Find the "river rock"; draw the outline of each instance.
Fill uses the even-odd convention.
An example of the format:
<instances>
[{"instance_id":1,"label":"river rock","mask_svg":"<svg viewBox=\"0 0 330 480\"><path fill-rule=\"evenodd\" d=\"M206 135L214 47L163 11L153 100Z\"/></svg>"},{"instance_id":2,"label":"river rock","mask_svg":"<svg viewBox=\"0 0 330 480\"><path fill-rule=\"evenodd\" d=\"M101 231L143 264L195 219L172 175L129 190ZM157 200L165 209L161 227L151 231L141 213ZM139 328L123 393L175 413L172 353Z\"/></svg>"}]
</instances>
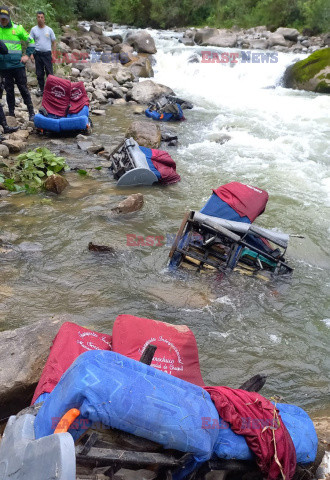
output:
<instances>
[{"instance_id":1,"label":"river rock","mask_svg":"<svg viewBox=\"0 0 330 480\"><path fill-rule=\"evenodd\" d=\"M18 121L16 117L10 116L6 116L6 119L8 126L13 127L17 127L18 125Z\"/></svg>"},{"instance_id":2,"label":"river rock","mask_svg":"<svg viewBox=\"0 0 330 480\"><path fill-rule=\"evenodd\" d=\"M291 43L285 39L283 35L279 33L273 32L268 38L270 48L271 47L276 46L280 46L287 47L291 46Z\"/></svg>"},{"instance_id":3,"label":"river rock","mask_svg":"<svg viewBox=\"0 0 330 480\"><path fill-rule=\"evenodd\" d=\"M298 37L300 34L298 30L293 28L289 28L279 27L275 32L275 34L279 34L284 36L283 37L287 40L295 42L297 42L298 38Z\"/></svg>"},{"instance_id":4,"label":"river rock","mask_svg":"<svg viewBox=\"0 0 330 480\"><path fill-rule=\"evenodd\" d=\"M0 156L4 157L2 158L7 158L9 155L9 148L5 145L4 144L0 144Z\"/></svg>"},{"instance_id":5,"label":"river rock","mask_svg":"<svg viewBox=\"0 0 330 480\"><path fill-rule=\"evenodd\" d=\"M316 92L319 93L330 93L330 48L327 48L318 50L305 59L298 62L293 65L288 67L283 78L283 85L288 88L291 88Z\"/></svg>"},{"instance_id":6,"label":"river rock","mask_svg":"<svg viewBox=\"0 0 330 480\"><path fill-rule=\"evenodd\" d=\"M91 78L93 76L93 72L91 68L87 67L88 68L84 68L81 72L81 76L85 78L86 79Z\"/></svg>"},{"instance_id":7,"label":"river rock","mask_svg":"<svg viewBox=\"0 0 330 480\"><path fill-rule=\"evenodd\" d=\"M140 56L136 61L133 61L129 67L134 76L139 77L145 78L149 78L154 76L154 72L152 68L151 63L149 58L145 56L145 57Z\"/></svg>"},{"instance_id":8,"label":"river rock","mask_svg":"<svg viewBox=\"0 0 330 480\"><path fill-rule=\"evenodd\" d=\"M180 37L179 42L186 46L194 46L195 44L194 40L192 39L194 38L185 37L185 36L181 38Z\"/></svg>"},{"instance_id":9,"label":"river rock","mask_svg":"<svg viewBox=\"0 0 330 480\"><path fill-rule=\"evenodd\" d=\"M104 36L102 40L104 44L105 44L112 47L115 45L116 45L116 41L112 38L108 36Z\"/></svg>"},{"instance_id":10,"label":"river rock","mask_svg":"<svg viewBox=\"0 0 330 480\"><path fill-rule=\"evenodd\" d=\"M14 140L25 141L29 136L29 131L27 130L18 130L10 135L10 139Z\"/></svg>"},{"instance_id":11,"label":"river rock","mask_svg":"<svg viewBox=\"0 0 330 480\"><path fill-rule=\"evenodd\" d=\"M269 43L267 39L252 39L248 41L250 50L251 49L258 49L263 50L268 49L269 45Z\"/></svg>"},{"instance_id":12,"label":"river rock","mask_svg":"<svg viewBox=\"0 0 330 480\"><path fill-rule=\"evenodd\" d=\"M143 195L140 193L136 193L138 194L134 194L130 195L122 201L115 207L110 210L113 212L119 214L124 214L129 213L140 210L143 207L144 199Z\"/></svg>"},{"instance_id":13,"label":"river rock","mask_svg":"<svg viewBox=\"0 0 330 480\"><path fill-rule=\"evenodd\" d=\"M49 176L44 183L44 186L46 190L52 192L56 194L60 194L69 184L69 182L62 176L58 174L54 174L50 176Z\"/></svg>"},{"instance_id":14,"label":"river rock","mask_svg":"<svg viewBox=\"0 0 330 480\"><path fill-rule=\"evenodd\" d=\"M106 111L104 110L97 109L92 111L93 114L98 116L102 116L106 115Z\"/></svg>"},{"instance_id":15,"label":"river rock","mask_svg":"<svg viewBox=\"0 0 330 480\"><path fill-rule=\"evenodd\" d=\"M161 133L160 126L156 123L145 121L137 120L132 122L128 129L126 133L126 138L133 137L140 146L151 148L159 148L161 141Z\"/></svg>"},{"instance_id":16,"label":"river rock","mask_svg":"<svg viewBox=\"0 0 330 480\"><path fill-rule=\"evenodd\" d=\"M13 140L9 139L3 141L2 144L8 147L10 153L19 153L26 145L23 141L19 140Z\"/></svg>"},{"instance_id":17,"label":"river rock","mask_svg":"<svg viewBox=\"0 0 330 480\"><path fill-rule=\"evenodd\" d=\"M87 148L87 152L91 154L96 154L104 150L104 146L101 144L92 144Z\"/></svg>"},{"instance_id":18,"label":"river rock","mask_svg":"<svg viewBox=\"0 0 330 480\"><path fill-rule=\"evenodd\" d=\"M117 82L122 85L123 84L133 79L133 75L131 71L130 71L125 68L120 68L114 77Z\"/></svg>"},{"instance_id":19,"label":"river rock","mask_svg":"<svg viewBox=\"0 0 330 480\"><path fill-rule=\"evenodd\" d=\"M196 43L200 45L204 45L208 43L207 42L211 37L215 36L218 31L217 29L213 28L206 27L204 28L198 29L195 35L194 39Z\"/></svg>"},{"instance_id":20,"label":"river rock","mask_svg":"<svg viewBox=\"0 0 330 480\"><path fill-rule=\"evenodd\" d=\"M139 53L146 53L153 54L157 52L154 40L148 32L144 31L139 31L130 34L126 37L125 42L132 46Z\"/></svg>"},{"instance_id":21,"label":"river rock","mask_svg":"<svg viewBox=\"0 0 330 480\"><path fill-rule=\"evenodd\" d=\"M85 152L87 152L87 149L93 144L92 141L84 140L81 140L77 141L77 147L81 150Z\"/></svg>"},{"instance_id":22,"label":"river rock","mask_svg":"<svg viewBox=\"0 0 330 480\"><path fill-rule=\"evenodd\" d=\"M95 24L91 24L90 26L90 30L89 31L94 33L98 35L103 35L103 31L101 27L100 26Z\"/></svg>"},{"instance_id":23,"label":"river rock","mask_svg":"<svg viewBox=\"0 0 330 480\"><path fill-rule=\"evenodd\" d=\"M146 104L163 95L169 95L167 94L173 95L174 93L172 89L168 87L161 84L158 84L151 80L148 80L134 84L130 95L133 100L139 103Z\"/></svg>"},{"instance_id":24,"label":"river rock","mask_svg":"<svg viewBox=\"0 0 330 480\"><path fill-rule=\"evenodd\" d=\"M34 391L49 353L52 342L60 327L69 318L61 317L47 321L43 320L14 330L9 330L0 332L0 409L2 418L12 414L16 414L21 409L29 405Z\"/></svg>"},{"instance_id":25,"label":"river rock","mask_svg":"<svg viewBox=\"0 0 330 480\"><path fill-rule=\"evenodd\" d=\"M95 90L92 95L92 97L95 101L96 100L101 103L107 103L107 99L106 98L101 90Z\"/></svg>"},{"instance_id":26,"label":"river rock","mask_svg":"<svg viewBox=\"0 0 330 480\"><path fill-rule=\"evenodd\" d=\"M120 105L124 105L126 104L126 100L123 98L117 98L112 101L112 105L116 106Z\"/></svg>"},{"instance_id":27,"label":"river rock","mask_svg":"<svg viewBox=\"0 0 330 480\"><path fill-rule=\"evenodd\" d=\"M237 35L229 31L225 30L218 30L216 34L209 38L206 42L207 43L202 43L202 45L208 45L212 46L221 47L232 48L236 46L237 40Z\"/></svg>"},{"instance_id":28,"label":"river rock","mask_svg":"<svg viewBox=\"0 0 330 480\"><path fill-rule=\"evenodd\" d=\"M80 76L80 70L77 68L71 68L71 76L75 78L78 78L76 77Z\"/></svg>"},{"instance_id":29,"label":"river rock","mask_svg":"<svg viewBox=\"0 0 330 480\"><path fill-rule=\"evenodd\" d=\"M135 105L133 109L133 113L137 115L139 115L144 114L145 110L145 107L141 105Z\"/></svg>"}]
</instances>

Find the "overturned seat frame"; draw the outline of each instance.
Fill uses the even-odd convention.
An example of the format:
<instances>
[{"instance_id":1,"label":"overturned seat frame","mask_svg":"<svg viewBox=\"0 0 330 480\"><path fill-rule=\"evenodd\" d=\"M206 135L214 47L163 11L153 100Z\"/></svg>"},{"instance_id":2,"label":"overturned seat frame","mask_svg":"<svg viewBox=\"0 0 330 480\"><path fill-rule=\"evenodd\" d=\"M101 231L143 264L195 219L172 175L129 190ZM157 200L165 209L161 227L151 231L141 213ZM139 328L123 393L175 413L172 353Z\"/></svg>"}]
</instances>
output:
<instances>
[{"instance_id":1,"label":"overturned seat frame","mask_svg":"<svg viewBox=\"0 0 330 480\"><path fill-rule=\"evenodd\" d=\"M206 269L217 270L224 272L235 270L251 275L258 274L264 276L289 274L294 270L285 263L284 257L288 245L289 235L275 232L250 224L232 221L192 211L186 214L172 246L170 253L170 267L184 266L202 271ZM266 239L268 243L267 247L263 248L263 243ZM274 249L269 247L269 242L275 245Z\"/></svg>"},{"instance_id":2,"label":"overturned seat frame","mask_svg":"<svg viewBox=\"0 0 330 480\"><path fill-rule=\"evenodd\" d=\"M110 155L110 159L112 162L111 169L114 177L117 182L117 186L149 185L150 185L159 181L155 173L153 173L149 167L147 160L144 154L140 149L138 143L132 138L124 140Z\"/></svg>"}]
</instances>

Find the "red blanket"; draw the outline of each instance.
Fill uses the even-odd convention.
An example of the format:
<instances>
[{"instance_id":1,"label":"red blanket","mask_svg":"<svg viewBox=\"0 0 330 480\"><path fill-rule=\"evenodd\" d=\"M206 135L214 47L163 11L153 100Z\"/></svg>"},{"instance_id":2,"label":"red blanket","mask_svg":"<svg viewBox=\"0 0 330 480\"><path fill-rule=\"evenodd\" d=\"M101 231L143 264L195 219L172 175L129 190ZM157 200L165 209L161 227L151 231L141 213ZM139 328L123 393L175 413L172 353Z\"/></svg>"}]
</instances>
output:
<instances>
[{"instance_id":1,"label":"red blanket","mask_svg":"<svg viewBox=\"0 0 330 480\"><path fill-rule=\"evenodd\" d=\"M70 107L69 113L74 114L80 112L84 106L88 106L89 104L89 100L85 89L84 82L80 81L82 82L79 82L71 83Z\"/></svg>"},{"instance_id":2,"label":"red blanket","mask_svg":"<svg viewBox=\"0 0 330 480\"><path fill-rule=\"evenodd\" d=\"M176 163L167 152L155 149L151 149L152 153L152 161L156 169L160 172L161 176L159 183L166 185L170 184L175 183L181 180L181 178L176 171Z\"/></svg>"},{"instance_id":3,"label":"red blanket","mask_svg":"<svg viewBox=\"0 0 330 480\"><path fill-rule=\"evenodd\" d=\"M247 443L252 452L256 455L256 461L264 476L269 480L275 480L280 477L286 480L290 480L294 475L296 467L296 454L294 445L290 436L275 406L268 400L257 393L226 387L204 387L209 393L221 418L230 424L233 432L244 436Z\"/></svg>"},{"instance_id":4,"label":"red blanket","mask_svg":"<svg viewBox=\"0 0 330 480\"><path fill-rule=\"evenodd\" d=\"M69 80L63 79L52 75L48 75L43 95L42 106L46 109L48 113L61 117L63 117L67 115L70 102L71 87L71 83Z\"/></svg>"},{"instance_id":5,"label":"red blanket","mask_svg":"<svg viewBox=\"0 0 330 480\"><path fill-rule=\"evenodd\" d=\"M61 327L54 340L45 366L43 370L32 400L32 405L42 393L50 393L55 387L63 374L71 365L80 354L89 350L112 350L112 337L109 335L93 331L70 322L65 322Z\"/></svg>"},{"instance_id":6,"label":"red blanket","mask_svg":"<svg viewBox=\"0 0 330 480\"><path fill-rule=\"evenodd\" d=\"M268 193L265 191L259 188L237 182L230 182L212 191L218 196L218 197L230 206L242 217L247 216L252 223L265 209L268 199Z\"/></svg>"}]
</instances>

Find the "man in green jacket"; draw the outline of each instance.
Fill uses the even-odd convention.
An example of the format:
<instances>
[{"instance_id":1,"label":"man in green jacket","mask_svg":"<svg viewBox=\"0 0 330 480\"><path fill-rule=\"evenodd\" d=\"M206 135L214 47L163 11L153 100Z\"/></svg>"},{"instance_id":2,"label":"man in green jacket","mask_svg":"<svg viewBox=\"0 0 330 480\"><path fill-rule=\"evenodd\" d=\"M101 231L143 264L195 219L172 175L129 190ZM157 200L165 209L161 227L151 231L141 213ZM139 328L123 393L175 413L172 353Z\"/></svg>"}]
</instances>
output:
<instances>
[{"instance_id":1,"label":"man in green jacket","mask_svg":"<svg viewBox=\"0 0 330 480\"><path fill-rule=\"evenodd\" d=\"M15 116L15 103L14 84L16 83L24 102L27 107L29 115L29 120L32 121L34 117L34 110L29 90L28 90L26 73L25 69L25 65L29 58L34 52L34 40L29 37L29 35L21 25L17 25L12 22L10 18L10 12L9 8L5 6L0 6L0 40L3 40L8 49L8 55L0 55L0 75L4 78L4 82L7 95L7 102L10 116ZM25 56L22 54L22 41L29 41Z\"/></svg>"}]
</instances>

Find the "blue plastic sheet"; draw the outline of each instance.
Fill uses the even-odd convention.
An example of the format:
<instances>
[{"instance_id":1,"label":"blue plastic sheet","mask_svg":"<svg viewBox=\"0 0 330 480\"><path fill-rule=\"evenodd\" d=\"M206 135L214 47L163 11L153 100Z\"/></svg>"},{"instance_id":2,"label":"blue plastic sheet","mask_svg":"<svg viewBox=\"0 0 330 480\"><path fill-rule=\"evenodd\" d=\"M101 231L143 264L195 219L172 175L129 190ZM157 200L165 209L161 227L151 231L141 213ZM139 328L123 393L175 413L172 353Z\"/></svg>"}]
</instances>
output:
<instances>
[{"instance_id":1,"label":"blue plastic sheet","mask_svg":"<svg viewBox=\"0 0 330 480\"><path fill-rule=\"evenodd\" d=\"M211 457L218 434L216 430L202 429L203 417L218 418L218 413L208 393L201 388L149 366L110 351L90 351L82 354L78 358L63 376L40 410L35 421L35 429L36 439L53 433L59 419L71 408L78 408L82 414L76 423L77 430L69 430L75 438L79 437L89 425L83 422L84 419L128 432L159 443L166 448L192 453L197 461L206 461Z\"/></svg>"},{"instance_id":2,"label":"blue plastic sheet","mask_svg":"<svg viewBox=\"0 0 330 480\"><path fill-rule=\"evenodd\" d=\"M316 432L312 421L306 412L299 407L287 404L276 404L282 419L293 441L296 451L297 463L306 464L313 462L316 456L318 441ZM220 420L218 431L219 433L215 448L215 452L218 457L226 459L250 460L255 457L247 445L244 437L236 434L229 428L227 423ZM260 428L259 424L256 428Z\"/></svg>"}]
</instances>

